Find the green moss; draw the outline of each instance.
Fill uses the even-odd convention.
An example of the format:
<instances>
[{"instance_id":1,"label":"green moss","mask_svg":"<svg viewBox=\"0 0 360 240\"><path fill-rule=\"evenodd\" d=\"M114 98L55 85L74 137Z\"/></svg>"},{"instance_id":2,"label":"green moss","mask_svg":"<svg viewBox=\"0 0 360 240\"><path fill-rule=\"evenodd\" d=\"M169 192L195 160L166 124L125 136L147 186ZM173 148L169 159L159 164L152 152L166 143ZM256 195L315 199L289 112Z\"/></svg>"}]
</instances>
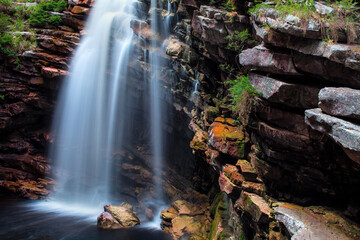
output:
<instances>
[{"instance_id":1,"label":"green moss","mask_svg":"<svg viewBox=\"0 0 360 240\"><path fill-rule=\"evenodd\" d=\"M239 240L246 240L246 236L244 232L242 231L239 237Z\"/></svg>"},{"instance_id":2,"label":"green moss","mask_svg":"<svg viewBox=\"0 0 360 240\"><path fill-rule=\"evenodd\" d=\"M209 239L213 240L214 239L220 240L228 238L230 235L231 229L227 228L228 208L228 202L226 193L222 192L219 192L215 197L210 209L210 213L213 220L211 225ZM224 229L216 236L218 229L219 225L220 226Z\"/></svg>"},{"instance_id":3,"label":"green moss","mask_svg":"<svg viewBox=\"0 0 360 240\"><path fill-rule=\"evenodd\" d=\"M191 141L190 144L190 146L192 149L205 151L207 147L206 143L199 141Z\"/></svg>"},{"instance_id":4,"label":"green moss","mask_svg":"<svg viewBox=\"0 0 360 240\"><path fill-rule=\"evenodd\" d=\"M219 108L217 107L211 106L207 106L205 112L206 117L209 119L213 119L219 115Z\"/></svg>"}]
</instances>

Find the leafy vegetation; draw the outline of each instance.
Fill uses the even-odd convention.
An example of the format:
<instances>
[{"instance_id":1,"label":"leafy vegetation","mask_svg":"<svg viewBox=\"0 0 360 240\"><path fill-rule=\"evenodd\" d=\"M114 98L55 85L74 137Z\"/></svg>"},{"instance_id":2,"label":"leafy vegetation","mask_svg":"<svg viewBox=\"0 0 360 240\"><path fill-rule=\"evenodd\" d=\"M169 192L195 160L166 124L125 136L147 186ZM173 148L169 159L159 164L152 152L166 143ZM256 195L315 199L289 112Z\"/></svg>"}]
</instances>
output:
<instances>
[{"instance_id":1,"label":"leafy vegetation","mask_svg":"<svg viewBox=\"0 0 360 240\"><path fill-rule=\"evenodd\" d=\"M228 44L226 47L226 49L236 51L241 51L244 45L245 41L249 39L250 38L250 34L247 29L244 30L239 32L240 31L235 31L233 35L230 35L226 36L226 41L227 39L229 43Z\"/></svg>"},{"instance_id":2,"label":"leafy vegetation","mask_svg":"<svg viewBox=\"0 0 360 240\"><path fill-rule=\"evenodd\" d=\"M286 16L290 14L300 18L300 26L306 30L310 20L318 23L321 25L322 37L324 39L331 39L336 42L338 41L339 32L346 32L347 42L352 44L358 37L356 30L356 24L359 22L360 18L356 1L352 0L331 1L327 1L327 5L333 9L333 11L326 14L322 14L315 9L314 0L307 0L303 1L289 0L285 2L281 0L275 0L275 4L273 5L263 3L259 3L249 10L250 13L255 13L259 15L263 15L266 8L273 8L278 12L280 20L283 20Z\"/></svg>"},{"instance_id":3,"label":"leafy vegetation","mask_svg":"<svg viewBox=\"0 0 360 240\"><path fill-rule=\"evenodd\" d=\"M232 2L231 0L226 0L226 3L225 1L224 6L225 10L229 11L230 12L236 11L236 7Z\"/></svg>"},{"instance_id":4,"label":"leafy vegetation","mask_svg":"<svg viewBox=\"0 0 360 240\"><path fill-rule=\"evenodd\" d=\"M29 50L34 49L36 45L35 35L29 30L30 26L36 27L55 26L59 25L62 21L61 16L51 14L50 11L60 12L65 10L67 6L66 1L60 1L48 0L39 2L36 6L17 5L13 5L11 0L0 0L0 5L4 11L0 13L0 53L7 55L5 56L14 57L18 61L17 56L23 52ZM34 0L25 0L24 2L31 2ZM29 33L22 33L27 32Z\"/></svg>"},{"instance_id":5,"label":"leafy vegetation","mask_svg":"<svg viewBox=\"0 0 360 240\"><path fill-rule=\"evenodd\" d=\"M60 1L56 2L56 1L51 0L49 1L44 1L37 5L30 16L29 21L32 26L37 27L43 27L47 25L57 26L57 25L61 24L62 20L60 16L58 15L52 15L49 13L50 11L61 12L65 10L67 5L68 4L64 1Z\"/></svg>"},{"instance_id":6,"label":"leafy vegetation","mask_svg":"<svg viewBox=\"0 0 360 240\"><path fill-rule=\"evenodd\" d=\"M239 117L240 122L247 123L249 119L249 115L252 109L258 102L258 97L262 94L258 91L250 84L248 76L236 76L236 78L228 80L226 83L230 88L229 89L231 96L231 101L233 110Z\"/></svg>"}]
</instances>

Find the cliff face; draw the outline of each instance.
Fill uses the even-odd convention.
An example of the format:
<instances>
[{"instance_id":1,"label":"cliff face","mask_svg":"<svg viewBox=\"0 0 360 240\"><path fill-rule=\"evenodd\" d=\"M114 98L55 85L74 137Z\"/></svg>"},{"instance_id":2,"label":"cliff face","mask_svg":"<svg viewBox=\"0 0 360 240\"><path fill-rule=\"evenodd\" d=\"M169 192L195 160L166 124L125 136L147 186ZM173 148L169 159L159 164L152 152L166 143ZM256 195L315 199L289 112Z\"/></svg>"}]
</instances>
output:
<instances>
[{"instance_id":1,"label":"cliff face","mask_svg":"<svg viewBox=\"0 0 360 240\"><path fill-rule=\"evenodd\" d=\"M71 56L80 38L80 32L83 28L85 17L84 13L78 13L75 9L89 9L90 5L78 3L82 5L68 8L74 12L66 11L60 14L63 20L61 26L49 29L34 29L30 32L21 32L23 36L33 36L37 42L36 50L24 52L16 61L5 56L1 56L0 85L1 92L0 123L0 132L1 136L0 147L0 184L1 188L27 198L44 198L49 192L49 185L53 184L52 180L46 177L50 172L49 160L47 156L47 150L51 141L50 128L57 92L64 78L68 73Z\"/></svg>"},{"instance_id":2,"label":"cliff face","mask_svg":"<svg viewBox=\"0 0 360 240\"><path fill-rule=\"evenodd\" d=\"M180 104L190 119L189 127L195 132L190 145L198 161L208 164L210 175L218 179L212 184L218 184L220 188L229 197L227 211L238 219L235 225L232 220L216 222L222 227L230 226L231 231L223 230L223 234L250 239L281 238L279 224L287 229L288 237L295 236L306 239L312 234L318 234L332 238L324 225L330 225L327 217L318 223L319 232L308 224L320 215L335 217L333 210L320 207L318 213L312 209L278 202L292 202L303 206L320 205L335 208L354 220L359 221L359 145L358 118L356 111L359 99L359 51L357 45L349 45L340 41L346 41L344 36L337 43L321 40L321 27L315 28L301 25L299 20L293 21L294 16L280 20L273 12L264 10L261 14L239 14L247 12L246 8L238 7L238 14L196 2L183 1L179 4L186 7L185 19L177 25L177 36L168 47L168 52L179 65L175 69L197 69L197 73L193 73L189 70L187 76L178 75L181 85L177 90L177 99L190 99L192 106ZM261 98L251 109L248 121L241 123L243 117L233 110L229 98L225 81L232 77L228 69L220 66L225 63L229 63L248 75L250 84L261 94ZM236 31L247 30L257 42L241 43L242 49L231 50L228 44ZM289 221L299 221L307 227L290 230ZM342 226L335 224L335 228L343 230L348 237L357 238L359 233L351 233ZM177 221L175 216L172 220L164 219L165 226ZM175 226L172 235L179 237ZM195 82L199 83L195 95L194 90ZM218 215L212 215L214 225ZM210 229L211 239L218 239L213 234ZM308 219L298 219L301 215Z\"/></svg>"},{"instance_id":3,"label":"cliff face","mask_svg":"<svg viewBox=\"0 0 360 240\"><path fill-rule=\"evenodd\" d=\"M164 41L167 55L162 56L169 62L163 68L161 76L163 85L173 97L165 96L164 100L171 114L164 122L169 141L167 167L176 171L166 173L166 192L174 200L182 196L172 185L184 192L183 199L202 199L188 190L185 182L180 183L177 174L190 178L192 188L208 196L211 202L210 215L190 203L174 202L172 206L162 213L164 229L177 238L187 234L214 239L226 239L231 235L241 239L286 239L294 235L306 240L308 235L320 235L333 240L332 229L342 232L336 238L359 238L359 228L348 220L344 220L343 215L360 222L360 175L359 108L360 78L359 46L322 40L321 28L305 26L294 17L281 20L272 11L248 14L248 3L235 2L238 12L229 12L220 7L209 6L200 1L184 0L173 3L177 15L171 14L172 36ZM1 100L0 187L26 197L35 198L47 196L51 179L44 179L51 165L46 156L46 150L51 141L49 128L59 84L68 73L71 55L78 42L91 2L78 2L71 5L68 12L62 13L63 25L57 29L37 29L38 48L34 51L24 53L20 58L20 65L2 58L1 87L3 96ZM223 66L227 63L248 76L250 84L261 94L255 106L250 106L246 120L233 109L226 80L233 77ZM132 22L133 33L142 39L137 47L141 50L152 35L144 23ZM133 161L134 157L130 157L122 168L136 173L125 177L137 182L146 175ZM237 42L241 47L235 50L228 47L231 37L247 29L250 39ZM144 55L128 65L135 77L144 74ZM145 13L149 10L149 1L144 1L141 5ZM130 194L135 194L128 185L124 186ZM346 37L340 35L339 41L345 41ZM225 193L215 196L220 190ZM205 226L198 226L199 220ZM191 147L194 155L189 155ZM209 207L202 202L203 208ZM300 207L315 205L318 207Z\"/></svg>"}]
</instances>

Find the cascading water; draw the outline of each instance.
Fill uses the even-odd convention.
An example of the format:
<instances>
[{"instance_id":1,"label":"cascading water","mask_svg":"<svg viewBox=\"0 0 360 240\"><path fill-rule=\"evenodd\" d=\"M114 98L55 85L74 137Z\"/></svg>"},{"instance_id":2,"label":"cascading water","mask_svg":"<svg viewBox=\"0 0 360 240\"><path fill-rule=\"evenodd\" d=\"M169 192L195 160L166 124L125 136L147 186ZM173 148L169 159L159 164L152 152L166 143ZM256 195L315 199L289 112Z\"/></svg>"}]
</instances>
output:
<instances>
[{"instance_id":1,"label":"cascading water","mask_svg":"<svg viewBox=\"0 0 360 240\"><path fill-rule=\"evenodd\" d=\"M71 76L67 79L60 96L54 123L55 143L51 151L51 155L55 162L55 171L57 175L57 187L53 196L53 202L76 207L82 206L99 209L104 205L112 202L113 185L117 184L118 178L112 174L113 166L113 156L115 149L121 148L131 131L132 114L128 112L128 108L136 108L139 100L134 100L128 90L129 81L132 77L128 69L128 63L135 58L136 54L133 31L130 27L131 21L138 18L134 15L134 0L97 0L87 24L86 33L79 46L74 57L71 68ZM162 50L158 39L154 38L151 42L150 50L145 49L141 54L150 67L150 73L143 73L144 80L143 85L147 85L146 80L150 81L149 87L150 119L151 134L150 141L155 190L157 203L163 203L162 180L163 143L162 118L163 113L161 97L162 91L159 79L159 73L163 64L158 52ZM153 32L167 35L168 31L160 21L154 10L151 15L151 28ZM152 0L151 5L152 9L157 9L157 2ZM115 199L116 203L122 199Z\"/></svg>"},{"instance_id":2,"label":"cascading water","mask_svg":"<svg viewBox=\"0 0 360 240\"><path fill-rule=\"evenodd\" d=\"M82 40L72 62L71 69L71 75L66 81L61 93L54 123L55 144L51 152L59 176L57 180L58 185L54 195L54 200L68 204L76 204L84 206L98 207L109 201L110 187L110 169L113 146L121 139L122 126L121 121L117 122L117 114L123 106L124 87L123 80L127 73L126 68L126 63L132 50L132 42L133 33L129 22L134 18L133 11L134 0L98 0L90 16L86 29L86 35Z\"/></svg>"}]
</instances>

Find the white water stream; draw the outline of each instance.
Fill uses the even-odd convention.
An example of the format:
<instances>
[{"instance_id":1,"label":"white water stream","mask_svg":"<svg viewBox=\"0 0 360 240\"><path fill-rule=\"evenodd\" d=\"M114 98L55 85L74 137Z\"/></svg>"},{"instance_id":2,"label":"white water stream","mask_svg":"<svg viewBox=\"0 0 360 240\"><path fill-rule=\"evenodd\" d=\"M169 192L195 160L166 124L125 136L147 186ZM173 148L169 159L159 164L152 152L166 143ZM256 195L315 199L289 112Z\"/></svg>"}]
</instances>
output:
<instances>
[{"instance_id":1,"label":"white water stream","mask_svg":"<svg viewBox=\"0 0 360 240\"><path fill-rule=\"evenodd\" d=\"M71 64L71 75L66 81L61 91L53 125L55 143L51 150L51 156L55 163L54 171L57 176L57 184L56 189L51 199L50 204L67 208L86 209L98 209L99 214L104 205L114 202L111 195L112 187L116 183L112 177L114 147L120 147L128 136L130 126L122 119L128 107L134 102L128 102L127 94L128 68L127 64L134 56L134 41L139 38L133 36L133 31L130 27L130 21L136 19L135 12L136 0L97 0L89 18L86 28L86 35L82 39ZM159 76L161 61L160 57L152 51L161 49L161 43L151 40L151 51L146 50L142 55L149 58L150 74L144 74L144 86L146 83L146 78L150 78L149 91L150 101L151 148L153 162L152 166L155 177L155 184L156 200L158 205L163 204L162 177L161 173L163 166L163 139L161 118L163 114L161 99L162 91ZM164 22L168 25L168 21L160 22L156 14L151 14L151 24L153 32L159 32L169 27L164 27ZM151 7L155 9L157 1L152 0ZM122 199L115 199L117 203Z\"/></svg>"}]
</instances>

